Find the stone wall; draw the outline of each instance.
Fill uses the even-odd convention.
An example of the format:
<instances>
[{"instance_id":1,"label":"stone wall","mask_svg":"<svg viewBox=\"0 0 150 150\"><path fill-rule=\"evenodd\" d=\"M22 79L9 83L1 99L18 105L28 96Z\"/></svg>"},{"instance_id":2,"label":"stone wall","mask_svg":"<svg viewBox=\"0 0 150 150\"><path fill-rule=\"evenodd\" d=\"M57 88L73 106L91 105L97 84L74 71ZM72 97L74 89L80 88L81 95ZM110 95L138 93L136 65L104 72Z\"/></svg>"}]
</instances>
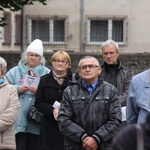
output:
<instances>
[{"instance_id":1,"label":"stone wall","mask_svg":"<svg viewBox=\"0 0 150 150\"><path fill-rule=\"evenodd\" d=\"M135 54L121 54L120 56L120 60L121 60L123 65L127 66L129 68L134 71L134 75L135 74L139 73L149 68L150 62L150 54L148 53L139 53ZM69 55L71 56L72 62L72 68L73 72L76 72L78 64L79 59L85 55L91 55L96 57L100 62L101 63L103 62L102 55L97 53L76 53L70 52ZM20 58L21 54L20 52L0 52L0 56L4 57L7 62L8 66L8 70L17 64L21 57ZM51 65L49 60L53 53L44 53L45 59L46 57L47 62L46 67L47 65L50 69L51 67Z\"/></svg>"}]
</instances>

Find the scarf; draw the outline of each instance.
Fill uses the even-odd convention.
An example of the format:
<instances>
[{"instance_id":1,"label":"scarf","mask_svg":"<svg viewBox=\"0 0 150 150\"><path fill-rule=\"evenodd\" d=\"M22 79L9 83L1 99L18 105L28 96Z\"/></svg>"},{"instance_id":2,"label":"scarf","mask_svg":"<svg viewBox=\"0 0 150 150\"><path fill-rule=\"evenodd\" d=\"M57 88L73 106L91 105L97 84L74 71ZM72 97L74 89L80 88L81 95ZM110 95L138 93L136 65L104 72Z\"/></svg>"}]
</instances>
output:
<instances>
[{"instance_id":1,"label":"scarf","mask_svg":"<svg viewBox=\"0 0 150 150\"><path fill-rule=\"evenodd\" d=\"M57 74L53 69L53 75L54 79L58 82L59 85L62 85L64 81L65 76L66 78L67 73L66 72L60 75L61 74Z\"/></svg>"}]
</instances>

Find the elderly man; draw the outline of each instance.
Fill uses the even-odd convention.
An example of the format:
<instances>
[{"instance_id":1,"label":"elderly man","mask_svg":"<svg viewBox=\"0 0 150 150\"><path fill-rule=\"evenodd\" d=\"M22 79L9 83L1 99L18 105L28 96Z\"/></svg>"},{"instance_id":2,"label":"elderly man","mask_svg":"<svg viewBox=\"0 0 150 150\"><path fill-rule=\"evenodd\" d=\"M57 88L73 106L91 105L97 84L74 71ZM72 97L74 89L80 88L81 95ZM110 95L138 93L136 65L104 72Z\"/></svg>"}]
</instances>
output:
<instances>
[{"instance_id":1,"label":"elderly man","mask_svg":"<svg viewBox=\"0 0 150 150\"><path fill-rule=\"evenodd\" d=\"M73 82L70 86L68 86L64 92L58 118L58 122L60 131L65 137L65 149L68 150L109 150L113 137L120 128L122 124L121 117L121 111L117 95L118 95L117 90L115 87L102 80L102 79L99 75L101 72L101 68L98 61L95 57L89 56L84 56L79 62L78 69L78 73L81 78L77 82Z\"/></svg>"},{"instance_id":2,"label":"elderly man","mask_svg":"<svg viewBox=\"0 0 150 150\"><path fill-rule=\"evenodd\" d=\"M121 61L118 59L120 54L119 51L119 47L117 43L115 41L111 40L108 40L104 42L101 47L102 51L102 55L103 55L104 62L101 67L102 67L102 70L101 75L104 80L113 85L118 89L119 102L120 102L122 107L125 106L126 106L127 97L129 88L130 82L134 74L133 73L130 69L122 65ZM123 121L126 121L126 115L125 117L124 115ZM124 110L123 113L125 115L125 110L123 109Z\"/></svg>"}]
</instances>

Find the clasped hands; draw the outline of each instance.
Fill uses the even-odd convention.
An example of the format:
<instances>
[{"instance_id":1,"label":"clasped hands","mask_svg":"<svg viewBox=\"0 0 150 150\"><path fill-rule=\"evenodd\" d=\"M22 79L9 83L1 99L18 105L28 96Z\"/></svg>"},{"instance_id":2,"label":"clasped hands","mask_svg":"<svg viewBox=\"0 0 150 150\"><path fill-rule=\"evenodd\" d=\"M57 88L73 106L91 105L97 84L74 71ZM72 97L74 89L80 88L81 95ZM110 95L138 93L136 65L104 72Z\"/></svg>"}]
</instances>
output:
<instances>
[{"instance_id":1,"label":"clasped hands","mask_svg":"<svg viewBox=\"0 0 150 150\"><path fill-rule=\"evenodd\" d=\"M97 142L93 139L94 138L89 136L87 137L83 140L83 145L82 143L83 147L84 148L87 150L97 150L98 148Z\"/></svg>"}]
</instances>

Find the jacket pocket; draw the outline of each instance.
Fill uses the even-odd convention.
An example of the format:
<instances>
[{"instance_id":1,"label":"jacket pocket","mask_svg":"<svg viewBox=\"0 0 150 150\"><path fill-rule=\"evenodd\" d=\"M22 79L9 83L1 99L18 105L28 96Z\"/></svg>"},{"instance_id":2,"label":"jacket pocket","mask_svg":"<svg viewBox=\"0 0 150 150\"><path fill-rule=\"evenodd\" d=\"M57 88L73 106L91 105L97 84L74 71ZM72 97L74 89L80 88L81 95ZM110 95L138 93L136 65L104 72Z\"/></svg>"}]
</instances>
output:
<instances>
[{"instance_id":1,"label":"jacket pocket","mask_svg":"<svg viewBox=\"0 0 150 150\"><path fill-rule=\"evenodd\" d=\"M103 113L101 114L105 113L104 114L108 112L109 106L109 96L105 95L107 96L98 96L95 98L94 105L94 110L98 112L96 113Z\"/></svg>"},{"instance_id":2,"label":"jacket pocket","mask_svg":"<svg viewBox=\"0 0 150 150\"><path fill-rule=\"evenodd\" d=\"M83 96L76 96L78 97L72 96L71 100L72 98L72 108L74 109L72 109L74 112L74 116L78 116L78 118L81 118L79 116L81 116L84 110L86 104L84 103L87 103L86 98Z\"/></svg>"}]
</instances>

